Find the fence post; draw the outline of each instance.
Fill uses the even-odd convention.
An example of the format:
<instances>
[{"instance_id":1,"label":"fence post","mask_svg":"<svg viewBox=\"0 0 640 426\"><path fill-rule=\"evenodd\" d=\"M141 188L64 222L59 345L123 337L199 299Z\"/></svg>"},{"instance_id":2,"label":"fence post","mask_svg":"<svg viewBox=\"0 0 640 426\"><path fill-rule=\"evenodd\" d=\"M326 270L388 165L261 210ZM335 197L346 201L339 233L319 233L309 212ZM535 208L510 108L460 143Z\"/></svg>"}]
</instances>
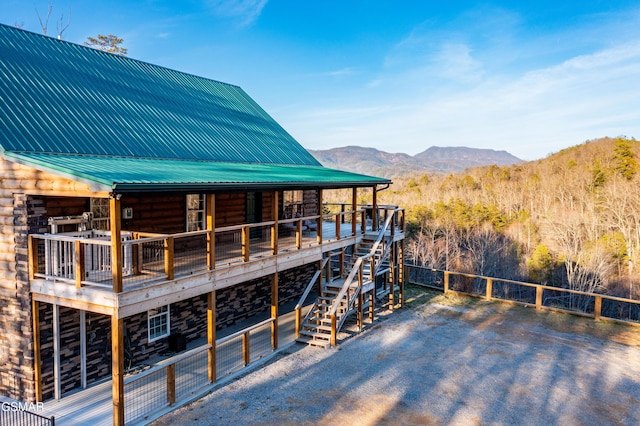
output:
<instances>
[{"instance_id":1,"label":"fence post","mask_svg":"<svg viewBox=\"0 0 640 426\"><path fill-rule=\"evenodd\" d=\"M250 337L249 332L245 332L242 336L243 359L243 361L245 366L249 365L250 361Z\"/></svg>"},{"instance_id":2,"label":"fence post","mask_svg":"<svg viewBox=\"0 0 640 426\"><path fill-rule=\"evenodd\" d=\"M301 308L297 308L295 314L295 337L298 338L300 337L300 332L302 319L302 315Z\"/></svg>"},{"instance_id":3,"label":"fence post","mask_svg":"<svg viewBox=\"0 0 640 426\"><path fill-rule=\"evenodd\" d=\"M444 294L447 294L449 290L449 276L450 272L446 271L444 271L444 281L443 286Z\"/></svg>"},{"instance_id":4,"label":"fence post","mask_svg":"<svg viewBox=\"0 0 640 426\"><path fill-rule=\"evenodd\" d=\"M597 295L595 296L594 313L594 318L595 320L599 320L601 316L602 302L602 296Z\"/></svg>"},{"instance_id":5,"label":"fence post","mask_svg":"<svg viewBox=\"0 0 640 426\"><path fill-rule=\"evenodd\" d=\"M174 405L176 401L175 372L175 364L169 364L166 369L167 402L170 406Z\"/></svg>"},{"instance_id":6,"label":"fence post","mask_svg":"<svg viewBox=\"0 0 640 426\"><path fill-rule=\"evenodd\" d=\"M487 278L486 287L486 300L491 300L492 296L492 289L493 279L491 278Z\"/></svg>"},{"instance_id":7,"label":"fence post","mask_svg":"<svg viewBox=\"0 0 640 426\"><path fill-rule=\"evenodd\" d=\"M542 304L543 288L542 286L536 286L536 309L539 310L542 308Z\"/></svg>"}]
</instances>

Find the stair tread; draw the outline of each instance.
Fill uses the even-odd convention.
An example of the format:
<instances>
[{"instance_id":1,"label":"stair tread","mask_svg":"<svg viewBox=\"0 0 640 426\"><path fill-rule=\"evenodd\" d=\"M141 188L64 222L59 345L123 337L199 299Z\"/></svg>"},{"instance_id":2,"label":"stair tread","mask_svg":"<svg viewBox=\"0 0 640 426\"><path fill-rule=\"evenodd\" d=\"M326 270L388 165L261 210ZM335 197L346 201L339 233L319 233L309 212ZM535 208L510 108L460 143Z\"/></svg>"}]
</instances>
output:
<instances>
[{"instance_id":1,"label":"stair tread","mask_svg":"<svg viewBox=\"0 0 640 426\"><path fill-rule=\"evenodd\" d=\"M299 335L304 336L314 339L319 340L327 340L331 337L330 333L321 333L304 330L300 330Z\"/></svg>"},{"instance_id":2,"label":"stair tread","mask_svg":"<svg viewBox=\"0 0 640 426\"><path fill-rule=\"evenodd\" d=\"M297 339L296 340L296 341L301 343L305 343L309 345L324 348L326 348L330 346L330 342L328 341L321 340L321 341L310 339L306 337L301 337Z\"/></svg>"}]
</instances>

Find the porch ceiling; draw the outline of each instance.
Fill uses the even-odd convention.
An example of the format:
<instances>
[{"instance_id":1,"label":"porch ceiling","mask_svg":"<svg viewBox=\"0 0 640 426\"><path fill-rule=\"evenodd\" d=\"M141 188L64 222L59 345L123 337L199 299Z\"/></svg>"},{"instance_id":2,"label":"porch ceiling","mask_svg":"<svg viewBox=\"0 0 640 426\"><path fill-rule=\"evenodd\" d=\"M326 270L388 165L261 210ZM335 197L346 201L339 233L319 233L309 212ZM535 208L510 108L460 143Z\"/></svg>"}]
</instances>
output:
<instances>
[{"instance_id":1,"label":"porch ceiling","mask_svg":"<svg viewBox=\"0 0 640 426\"><path fill-rule=\"evenodd\" d=\"M73 180L78 180L101 186L106 190L118 193L145 191L195 191L244 190L274 188L333 188L367 186L391 183L389 179L374 177L317 166L243 163L127 157L67 154L4 152L5 158L39 169L45 170Z\"/></svg>"}]
</instances>

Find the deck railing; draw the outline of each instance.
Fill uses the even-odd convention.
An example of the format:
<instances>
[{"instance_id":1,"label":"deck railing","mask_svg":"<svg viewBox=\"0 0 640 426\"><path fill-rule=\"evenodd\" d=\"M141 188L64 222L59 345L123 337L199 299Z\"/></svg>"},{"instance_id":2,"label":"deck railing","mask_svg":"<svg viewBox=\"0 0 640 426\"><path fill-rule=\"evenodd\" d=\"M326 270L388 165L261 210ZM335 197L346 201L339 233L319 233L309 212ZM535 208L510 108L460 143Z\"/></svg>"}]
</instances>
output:
<instances>
[{"instance_id":1,"label":"deck railing","mask_svg":"<svg viewBox=\"0 0 640 426\"><path fill-rule=\"evenodd\" d=\"M631 299L602 294L592 293L532 283L434 269L413 265L406 265L408 282L412 284L424 285L431 288L441 290L445 293L456 293L483 298L487 300L496 300L534 307L539 310L543 309L562 312L599 319L607 319L625 323L640 325L640 300Z\"/></svg>"},{"instance_id":2,"label":"deck railing","mask_svg":"<svg viewBox=\"0 0 640 426\"><path fill-rule=\"evenodd\" d=\"M200 231L171 234L155 234L130 231L122 231L122 271L124 291L145 284L173 279L177 277L272 256L285 251L302 249L364 233L367 225L366 209L344 210L327 214L231 226L220 227L212 231ZM87 231L87 233L51 234L33 234L29 236L30 277L69 283L77 287L88 286L113 288L111 240L109 231ZM384 217L385 208L381 208L378 216Z\"/></svg>"},{"instance_id":3,"label":"deck railing","mask_svg":"<svg viewBox=\"0 0 640 426\"><path fill-rule=\"evenodd\" d=\"M168 359L145 371L124 379L125 419L126 424L139 422L154 413L190 397L213 383L210 379L210 359L211 345L205 344ZM271 327L274 320L268 319L215 341L215 378L219 380L241 369L273 352L271 341Z\"/></svg>"},{"instance_id":4,"label":"deck railing","mask_svg":"<svg viewBox=\"0 0 640 426\"><path fill-rule=\"evenodd\" d=\"M55 426L55 417L50 415L50 417L30 411L32 409L36 409L44 407L42 403L27 403L9 400L6 400L0 397L0 425L5 426Z\"/></svg>"}]
</instances>

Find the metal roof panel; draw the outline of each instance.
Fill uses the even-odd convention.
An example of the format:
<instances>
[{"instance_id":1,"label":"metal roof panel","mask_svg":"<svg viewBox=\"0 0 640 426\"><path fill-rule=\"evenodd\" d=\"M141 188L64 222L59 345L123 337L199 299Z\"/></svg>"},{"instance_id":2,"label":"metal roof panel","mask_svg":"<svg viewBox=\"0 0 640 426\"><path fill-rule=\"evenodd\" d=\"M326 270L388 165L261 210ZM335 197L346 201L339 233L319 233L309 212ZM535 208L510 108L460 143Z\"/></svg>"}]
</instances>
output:
<instances>
[{"instance_id":1,"label":"metal roof panel","mask_svg":"<svg viewBox=\"0 0 640 426\"><path fill-rule=\"evenodd\" d=\"M169 69L14 28L0 24L0 146L6 151L123 156L273 164L321 165L303 147L239 87Z\"/></svg>"}]
</instances>

